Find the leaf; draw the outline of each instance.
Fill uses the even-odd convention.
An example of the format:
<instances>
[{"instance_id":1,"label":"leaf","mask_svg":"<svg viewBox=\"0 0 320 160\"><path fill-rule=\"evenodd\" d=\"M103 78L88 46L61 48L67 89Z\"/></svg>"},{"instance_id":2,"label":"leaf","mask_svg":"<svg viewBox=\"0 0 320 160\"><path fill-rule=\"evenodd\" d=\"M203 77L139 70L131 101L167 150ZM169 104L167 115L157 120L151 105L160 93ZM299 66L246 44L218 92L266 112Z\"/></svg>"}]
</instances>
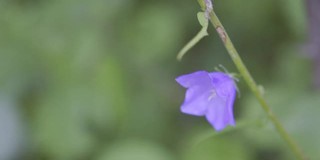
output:
<instances>
[{"instance_id":1,"label":"leaf","mask_svg":"<svg viewBox=\"0 0 320 160\"><path fill-rule=\"evenodd\" d=\"M236 137L235 134L225 134L227 135L222 135L211 137L202 142L197 145L191 145L186 144L182 154L184 160L246 160L251 159L252 149L241 139Z\"/></svg>"},{"instance_id":2,"label":"leaf","mask_svg":"<svg viewBox=\"0 0 320 160\"><path fill-rule=\"evenodd\" d=\"M203 28L201 29L205 29L206 35L208 35L207 31L208 25L208 18L207 20L206 16L204 12L198 12L197 15L198 20L200 24Z\"/></svg>"},{"instance_id":3,"label":"leaf","mask_svg":"<svg viewBox=\"0 0 320 160\"><path fill-rule=\"evenodd\" d=\"M120 140L108 146L95 160L148 160L173 160L174 158L170 151L167 150L159 145L159 144L141 140L136 140L132 139L130 140Z\"/></svg>"},{"instance_id":4,"label":"leaf","mask_svg":"<svg viewBox=\"0 0 320 160\"><path fill-rule=\"evenodd\" d=\"M199 22L202 27L202 28L195 37L190 40L180 51L177 56L177 60L178 58L179 62L186 53L187 52L204 37L208 35L207 29L208 27L208 23L209 23L207 18L206 17L204 12L198 12L197 17Z\"/></svg>"},{"instance_id":5,"label":"leaf","mask_svg":"<svg viewBox=\"0 0 320 160\"><path fill-rule=\"evenodd\" d=\"M240 121L236 123L236 126L229 126L222 131L220 132L213 132L212 128L208 129L208 130L203 132L197 136L193 139L192 145L196 146L208 140L208 139L220 136L243 129L248 128L253 128L257 129L264 128L268 123L268 119L266 118L258 118L260 119L244 120Z\"/></svg>"}]
</instances>

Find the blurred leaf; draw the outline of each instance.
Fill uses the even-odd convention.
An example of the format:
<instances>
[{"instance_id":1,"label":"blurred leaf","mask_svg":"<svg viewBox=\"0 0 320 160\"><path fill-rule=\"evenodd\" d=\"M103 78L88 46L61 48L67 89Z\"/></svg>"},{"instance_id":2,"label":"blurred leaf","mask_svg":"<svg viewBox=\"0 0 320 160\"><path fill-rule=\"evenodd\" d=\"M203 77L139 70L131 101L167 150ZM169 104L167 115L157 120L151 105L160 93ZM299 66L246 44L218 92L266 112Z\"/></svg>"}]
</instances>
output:
<instances>
[{"instance_id":1,"label":"blurred leaf","mask_svg":"<svg viewBox=\"0 0 320 160\"><path fill-rule=\"evenodd\" d=\"M319 93L310 92L309 86L311 85L309 67L310 65L307 60L303 59L295 52L290 50L287 50L284 55L280 56L276 70L277 75L276 80L272 85L266 86L266 98L275 113L288 131L302 148L307 155L312 159L320 157L319 152L317 152L320 142L317 137L320 133L319 127L316 126L320 121L316 113L320 112L319 107L320 102ZM269 123L269 127L261 130L248 130L247 135L252 138L257 145L266 149L278 148L278 151L282 153L282 159L293 159L293 154L286 145L273 128L271 123ZM249 96L244 102L245 109L244 112L244 118L249 119L255 117L265 117L265 114L253 96Z\"/></svg>"},{"instance_id":2,"label":"blurred leaf","mask_svg":"<svg viewBox=\"0 0 320 160\"><path fill-rule=\"evenodd\" d=\"M305 37L307 28L306 8L305 4L307 3L305 1L297 0L284 0L286 1L281 1L280 5L284 14L286 17L287 24L290 28L297 38L301 38L301 39Z\"/></svg>"},{"instance_id":3,"label":"blurred leaf","mask_svg":"<svg viewBox=\"0 0 320 160\"><path fill-rule=\"evenodd\" d=\"M129 20L127 16L128 21L123 24L122 22L121 38L119 42L119 47L125 47L125 57L128 58L128 56L132 57L135 62L146 64L151 64L156 62L167 57L174 54L172 51L175 49L175 43L179 41L182 26L181 21L179 14L175 14L175 9L169 5L145 5L135 14L133 14Z\"/></svg>"},{"instance_id":4,"label":"blurred leaf","mask_svg":"<svg viewBox=\"0 0 320 160\"><path fill-rule=\"evenodd\" d=\"M51 93L48 97L43 99L43 103L36 111L35 116L36 114L34 133L35 139L40 150L42 152L57 159L71 159L85 155L92 148L94 144L93 137L91 136L87 126L86 127L85 104L82 103L86 95L81 95L82 91L76 90L65 89L65 91L63 92L58 91L54 94Z\"/></svg>"},{"instance_id":5,"label":"blurred leaf","mask_svg":"<svg viewBox=\"0 0 320 160\"><path fill-rule=\"evenodd\" d=\"M245 148L245 144L242 143L241 140L227 135L218 135L220 136L216 136L208 138L200 143L194 146L187 146L187 147L183 154L183 159L188 160L210 160L214 159L221 160L250 160L251 158L251 153L247 145Z\"/></svg>"},{"instance_id":6,"label":"blurred leaf","mask_svg":"<svg viewBox=\"0 0 320 160\"><path fill-rule=\"evenodd\" d=\"M35 113L35 137L41 150L47 154L57 158L67 158L67 159L80 157L87 154L92 150L96 143L96 139L96 135L109 136L113 134L122 123L125 119L125 97L123 87L123 81L121 75L121 70L110 56L107 60L94 68L95 73L91 73L89 77L83 77L75 72L64 70L64 74L68 74L68 81L63 81L65 77L58 77L56 82L48 93L42 97L42 100ZM75 81L78 77L84 79Z\"/></svg>"},{"instance_id":7,"label":"blurred leaf","mask_svg":"<svg viewBox=\"0 0 320 160\"><path fill-rule=\"evenodd\" d=\"M166 150L157 144L141 141L135 140L131 140L129 141L120 141L112 145L105 150L105 152L96 160L148 160L174 160L173 156Z\"/></svg>"}]
</instances>

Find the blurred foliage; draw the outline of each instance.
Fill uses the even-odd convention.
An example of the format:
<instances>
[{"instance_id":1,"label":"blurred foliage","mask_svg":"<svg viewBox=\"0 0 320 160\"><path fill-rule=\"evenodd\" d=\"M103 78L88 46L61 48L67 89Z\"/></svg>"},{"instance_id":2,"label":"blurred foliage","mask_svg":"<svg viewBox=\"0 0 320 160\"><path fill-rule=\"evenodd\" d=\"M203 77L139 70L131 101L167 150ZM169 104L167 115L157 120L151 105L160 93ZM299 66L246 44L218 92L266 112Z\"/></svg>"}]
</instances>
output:
<instances>
[{"instance_id":1,"label":"blurred foliage","mask_svg":"<svg viewBox=\"0 0 320 160\"><path fill-rule=\"evenodd\" d=\"M242 160L253 159L275 160L292 159L292 154L269 124L262 126L250 125L252 121L265 120L264 114L253 97L240 79L239 86L242 95L237 100L235 108L238 124L249 123L238 129L207 136L208 130L210 134L215 132L203 118L182 115L178 110L184 95L183 90L173 81L176 76L202 69L211 70L221 63L232 72L236 71L214 30L209 26L210 36L205 38L186 55L182 62L177 62L175 57L178 51L199 29L196 14L200 9L196 1L138 1L121 0L113 1L95 0L91 1L79 0L0 0L0 106L1 118L0 128L6 128L6 132L0 132L0 139L8 139L0 144L0 158L6 160L16 159L33 160L148 160L182 160L233 159ZM216 10L248 67L259 83L263 84L266 91L265 95L278 116L312 160L319 158L320 154L317 150L320 145L318 137L320 131L317 125L320 121L317 115L320 103L319 99L320 93L312 89L311 82L312 75L310 61L304 57L304 51L300 47L305 37L306 22L303 0L281 1L272 0L268 1L253 0L245 1L229 0L231 1L214 1ZM194 144L199 139L203 140Z\"/></svg>"}]
</instances>

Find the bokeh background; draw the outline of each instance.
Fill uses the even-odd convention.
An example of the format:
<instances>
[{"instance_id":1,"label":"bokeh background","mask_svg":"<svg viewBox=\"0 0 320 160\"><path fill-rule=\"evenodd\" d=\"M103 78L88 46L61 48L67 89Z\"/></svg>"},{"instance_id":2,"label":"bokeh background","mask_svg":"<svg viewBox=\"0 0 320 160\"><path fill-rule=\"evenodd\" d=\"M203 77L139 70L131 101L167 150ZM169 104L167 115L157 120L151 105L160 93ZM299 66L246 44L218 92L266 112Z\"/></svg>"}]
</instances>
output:
<instances>
[{"instance_id":1,"label":"bokeh background","mask_svg":"<svg viewBox=\"0 0 320 160\"><path fill-rule=\"evenodd\" d=\"M0 160L292 160L293 155L274 130L257 102L241 79L238 85L240 92L235 104L237 126L218 133L203 118L180 114L179 107L184 98L184 89L175 82L175 77L198 70L212 71L221 64L230 72L238 73L214 30L210 27L209 32L210 36L205 38L185 56L182 62L176 61L176 55L185 43L201 29L195 14L200 10L196 0L180 1L164 0L159 1L149 0L0 0ZM218 14L247 66L259 84L263 85L266 98L284 125L311 159L319 159L320 136L320 95L316 77L317 73L316 64L320 63L318 50L310 51L320 46L312 37L320 37L318 30L310 24L313 12L308 12L308 1L298 0L270 0L266 1L256 0L241 1L237 0L215 0L214 5Z\"/></svg>"}]
</instances>

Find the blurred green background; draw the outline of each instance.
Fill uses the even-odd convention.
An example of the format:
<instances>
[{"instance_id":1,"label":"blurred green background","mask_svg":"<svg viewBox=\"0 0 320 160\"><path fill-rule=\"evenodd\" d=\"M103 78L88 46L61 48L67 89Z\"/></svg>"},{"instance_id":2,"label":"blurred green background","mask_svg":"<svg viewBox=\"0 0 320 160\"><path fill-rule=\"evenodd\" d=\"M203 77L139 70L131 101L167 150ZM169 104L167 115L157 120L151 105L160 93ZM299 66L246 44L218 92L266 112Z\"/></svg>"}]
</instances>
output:
<instances>
[{"instance_id":1,"label":"blurred green background","mask_svg":"<svg viewBox=\"0 0 320 160\"><path fill-rule=\"evenodd\" d=\"M176 55L183 45L196 34L200 27L195 14L200 10L196 0L180 1L163 0L161 1L149 0L0 0L0 160L7 160L289 160L293 159L291 152L270 125L260 107L241 79L239 83L240 95L236 100L235 109L237 124L236 128L231 127L217 134L204 118L180 114L179 107L184 98L184 89L175 82L175 77L198 70L213 71L220 63L231 72L237 72L226 51L210 25L209 36L203 40L185 56L182 62L177 62ZM214 0L216 10L244 61L258 82L264 86L266 98L287 129L302 147L305 153L312 159L318 159L320 142L319 135L320 92L312 87L312 64L302 47L307 39L307 25L304 0L269 1L253 0L242 1L236 0Z\"/></svg>"}]
</instances>

